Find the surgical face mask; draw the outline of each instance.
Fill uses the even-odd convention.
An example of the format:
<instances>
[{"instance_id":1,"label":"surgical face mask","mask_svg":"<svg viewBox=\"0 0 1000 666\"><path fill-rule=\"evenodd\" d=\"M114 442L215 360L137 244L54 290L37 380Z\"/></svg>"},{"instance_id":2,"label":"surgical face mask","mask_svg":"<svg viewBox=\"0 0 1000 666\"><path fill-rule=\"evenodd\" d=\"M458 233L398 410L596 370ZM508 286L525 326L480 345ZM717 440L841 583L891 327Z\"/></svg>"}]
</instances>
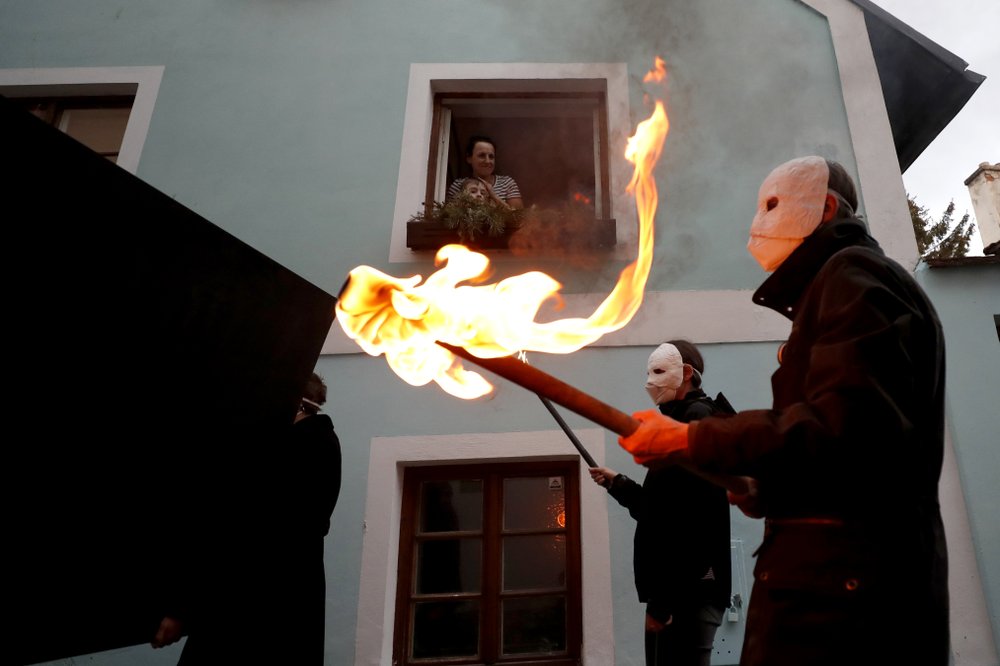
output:
<instances>
[{"instance_id":1,"label":"surgical face mask","mask_svg":"<svg viewBox=\"0 0 1000 666\"><path fill-rule=\"evenodd\" d=\"M657 348L650 356L647 363L647 376L646 389L655 406L670 401L676 397L677 391L683 383L683 361L680 353L674 345L665 342Z\"/></svg>"},{"instance_id":2,"label":"surgical face mask","mask_svg":"<svg viewBox=\"0 0 1000 666\"><path fill-rule=\"evenodd\" d=\"M829 177L829 169L825 159L817 156L810 156L795 159L780 165L771 172L761 185L758 198L758 208L751 227L748 250L766 272L774 270L821 224Z\"/></svg>"}]
</instances>

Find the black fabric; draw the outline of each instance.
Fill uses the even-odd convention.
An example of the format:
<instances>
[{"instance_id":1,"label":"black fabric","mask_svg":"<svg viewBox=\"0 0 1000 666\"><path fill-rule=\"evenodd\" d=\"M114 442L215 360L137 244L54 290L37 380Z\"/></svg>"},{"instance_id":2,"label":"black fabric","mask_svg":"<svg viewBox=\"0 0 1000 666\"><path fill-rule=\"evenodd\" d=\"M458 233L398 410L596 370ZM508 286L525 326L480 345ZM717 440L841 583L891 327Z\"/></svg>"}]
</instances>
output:
<instances>
[{"instance_id":1,"label":"black fabric","mask_svg":"<svg viewBox=\"0 0 1000 666\"><path fill-rule=\"evenodd\" d=\"M331 418L325 414L318 414L301 419L293 425L287 454L290 464L289 474L285 481L292 503L289 508L288 523L294 531L313 538L326 536L329 530L330 519L337 502L341 486L341 454L340 445Z\"/></svg>"},{"instance_id":2,"label":"black fabric","mask_svg":"<svg viewBox=\"0 0 1000 666\"><path fill-rule=\"evenodd\" d=\"M634 575L639 601L647 603L647 612L663 622L680 608L694 608L708 602L722 608L728 607L731 590L729 511L725 490L680 467L664 467L649 470L642 485L620 474L612 482L609 492L637 521L634 540ZM682 422L690 422L716 413L720 410L700 389L688 393L685 398L660 405L661 412ZM701 580L711 567L715 580Z\"/></svg>"},{"instance_id":3,"label":"black fabric","mask_svg":"<svg viewBox=\"0 0 1000 666\"><path fill-rule=\"evenodd\" d=\"M939 320L927 297L906 270L886 257L857 219L846 219L822 224L759 289L754 299L792 318L793 325L777 371L772 376L773 408L700 421L689 444L693 461L707 471L756 477L765 516L774 520L759 551L743 664L839 663L828 655L848 655L830 642L858 630L860 643L893 644L885 635L907 635L906 644L922 656L919 663L946 664L948 656L947 562L937 489L943 454L944 340ZM826 626L802 651L781 650L809 616ZM821 524L795 519L833 518ZM873 620L859 625L860 614Z\"/></svg>"},{"instance_id":4,"label":"black fabric","mask_svg":"<svg viewBox=\"0 0 1000 666\"><path fill-rule=\"evenodd\" d=\"M324 563L324 538L329 531L331 517L337 502L341 485L341 454L339 442L331 418L323 413L301 419L293 425L287 450L279 453L287 464L281 485L286 501L282 503L283 515L276 517L280 532L284 535L277 563L277 584L270 604L282 641L288 649L281 654L286 663L323 665L324 661L326 587Z\"/></svg>"},{"instance_id":5,"label":"black fabric","mask_svg":"<svg viewBox=\"0 0 1000 666\"><path fill-rule=\"evenodd\" d=\"M713 604L704 604L699 607L684 610L674 616L672 623L657 632L649 631L645 632L645 652L646 666L710 666L716 632L721 623L724 610Z\"/></svg>"},{"instance_id":6,"label":"black fabric","mask_svg":"<svg viewBox=\"0 0 1000 666\"><path fill-rule=\"evenodd\" d=\"M238 553L228 549L204 553L210 564L203 571L191 613L183 618L191 630L179 666L197 666L224 663L257 663L322 664L324 651L326 587L324 564L324 542L341 487L341 450L331 419L323 413L304 418L286 429L285 434L270 447L266 474L247 482L247 495L251 500L240 505L221 527L232 539L240 538L243 546Z\"/></svg>"}]
</instances>

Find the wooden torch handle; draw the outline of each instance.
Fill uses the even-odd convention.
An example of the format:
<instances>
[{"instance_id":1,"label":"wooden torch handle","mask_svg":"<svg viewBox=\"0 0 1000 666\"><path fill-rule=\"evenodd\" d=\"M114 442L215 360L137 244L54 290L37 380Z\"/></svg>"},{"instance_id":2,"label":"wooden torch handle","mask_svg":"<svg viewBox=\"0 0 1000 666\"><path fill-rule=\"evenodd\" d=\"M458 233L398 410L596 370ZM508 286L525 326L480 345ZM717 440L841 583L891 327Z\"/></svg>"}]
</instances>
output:
<instances>
[{"instance_id":1,"label":"wooden torch handle","mask_svg":"<svg viewBox=\"0 0 1000 666\"><path fill-rule=\"evenodd\" d=\"M510 356L490 359L477 357L463 348L438 341L437 343L457 356L485 369L574 412L622 436L628 436L638 428L639 422L627 414L568 384L530 365Z\"/></svg>"}]
</instances>

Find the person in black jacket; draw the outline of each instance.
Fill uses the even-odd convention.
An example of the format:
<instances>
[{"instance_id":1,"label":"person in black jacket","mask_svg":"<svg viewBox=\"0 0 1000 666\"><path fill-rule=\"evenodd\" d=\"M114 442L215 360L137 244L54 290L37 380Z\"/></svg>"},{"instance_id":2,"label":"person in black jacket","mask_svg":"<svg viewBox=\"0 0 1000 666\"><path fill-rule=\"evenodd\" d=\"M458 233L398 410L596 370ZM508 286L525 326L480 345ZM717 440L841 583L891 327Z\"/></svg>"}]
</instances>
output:
<instances>
[{"instance_id":1,"label":"person in black jacket","mask_svg":"<svg viewBox=\"0 0 1000 666\"><path fill-rule=\"evenodd\" d=\"M266 467L260 477L246 480L247 485L258 490L259 497L245 499L239 506L240 515L227 517L234 525L219 525L219 529L245 540L245 549L236 556L228 549L219 563L216 558L193 582L187 582L181 612L167 614L156 629L151 645L158 648L173 644L189 633L177 666L230 663L324 664L326 588L323 544L341 488L341 449L331 418L320 412L327 398L327 388L322 378L313 372L307 382L293 423L284 432L280 444L266 454Z\"/></svg>"},{"instance_id":2,"label":"person in black jacket","mask_svg":"<svg viewBox=\"0 0 1000 666\"><path fill-rule=\"evenodd\" d=\"M752 476L756 489L730 499L749 515L766 517L764 540L758 552L741 662L744 666L867 663L947 664L950 657L946 549L938 497L938 485L944 449L944 342L940 322L930 302L908 271L887 257L854 213L858 201L852 181L840 164L809 156L778 166L761 186L757 215L751 228L750 251L771 275L754 294L755 301L792 319L791 335L779 351L780 368L772 375L773 408L741 412L726 419L709 417L688 425L651 411L634 415L642 423L635 433L618 441L639 463L685 464L710 473Z\"/></svg>"},{"instance_id":3,"label":"person in black jacket","mask_svg":"<svg viewBox=\"0 0 1000 666\"><path fill-rule=\"evenodd\" d=\"M272 630L279 632L288 651L281 656L289 663L321 665L324 661L326 587L324 560L324 537L329 533L331 517L337 502L341 485L342 462L339 442L331 417L320 412L327 399L327 388L321 377L314 372L308 381L296 415L285 454L288 458L288 475L284 484L287 504L282 507L286 515L277 517L283 526L282 542L277 545L277 560L282 566L276 567L276 589Z\"/></svg>"},{"instance_id":4,"label":"person in black jacket","mask_svg":"<svg viewBox=\"0 0 1000 666\"><path fill-rule=\"evenodd\" d=\"M591 478L604 487L637 521L634 539L634 579L640 602L646 603L645 644L646 666L709 666L714 638L730 599L731 583L729 505L725 489L681 467L661 467L648 470L642 485L607 467L590 468ZM685 340L673 340L661 345L651 354L648 365L647 391L662 413L685 423L724 411L701 389L704 361L696 346Z\"/></svg>"}]
</instances>

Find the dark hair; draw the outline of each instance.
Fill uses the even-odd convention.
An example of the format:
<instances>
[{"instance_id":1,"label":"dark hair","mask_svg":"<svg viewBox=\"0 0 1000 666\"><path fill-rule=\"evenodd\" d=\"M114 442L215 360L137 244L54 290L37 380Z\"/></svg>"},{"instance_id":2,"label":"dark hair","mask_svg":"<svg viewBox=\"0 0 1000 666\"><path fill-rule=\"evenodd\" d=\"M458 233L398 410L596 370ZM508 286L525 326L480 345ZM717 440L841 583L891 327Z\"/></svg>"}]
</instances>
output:
<instances>
[{"instance_id":1,"label":"dark hair","mask_svg":"<svg viewBox=\"0 0 1000 666\"><path fill-rule=\"evenodd\" d=\"M837 218L853 216L858 207L858 200L856 188L852 178L841 164L832 160L826 160L829 172L828 183L828 189L834 192L850 207L850 211L844 210L844 206L838 207Z\"/></svg>"},{"instance_id":2,"label":"dark hair","mask_svg":"<svg viewBox=\"0 0 1000 666\"><path fill-rule=\"evenodd\" d=\"M313 372L308 380L304 391L303 398L317 405L322 405L326 402L327 396L327 387L324 381L317 373ZM302 409L311 414L317 414L318 408L303 401L302 405Z\"/></svg>"},{"instance_id":3,"label":"dark hair","mask_svg":"<svg viewBox=\"0 0 1000 666\"><path fill-rule=\"evenodd\" d=\"M704 373L704 361L700 352L694 344L687 340L680 339L666 341L676 347L679 352L684 363L690 365L696 371L693 375L691 380L693 388L700 388L702 379L701 375Z\"/></svg>"},{"instance_id":4,"label":"dark hair","mask_svg":"<svg viewBox=\"0 0 1000 666\"><path fill-rule=\"evenodd\" d=\"M491 137L481 135L472 135L469 139L466 145L466 151L465 153L466 157L472 157L476 144L481 142L490 144L496 151L496 144Z\"/></svg>"}]
</instances>

